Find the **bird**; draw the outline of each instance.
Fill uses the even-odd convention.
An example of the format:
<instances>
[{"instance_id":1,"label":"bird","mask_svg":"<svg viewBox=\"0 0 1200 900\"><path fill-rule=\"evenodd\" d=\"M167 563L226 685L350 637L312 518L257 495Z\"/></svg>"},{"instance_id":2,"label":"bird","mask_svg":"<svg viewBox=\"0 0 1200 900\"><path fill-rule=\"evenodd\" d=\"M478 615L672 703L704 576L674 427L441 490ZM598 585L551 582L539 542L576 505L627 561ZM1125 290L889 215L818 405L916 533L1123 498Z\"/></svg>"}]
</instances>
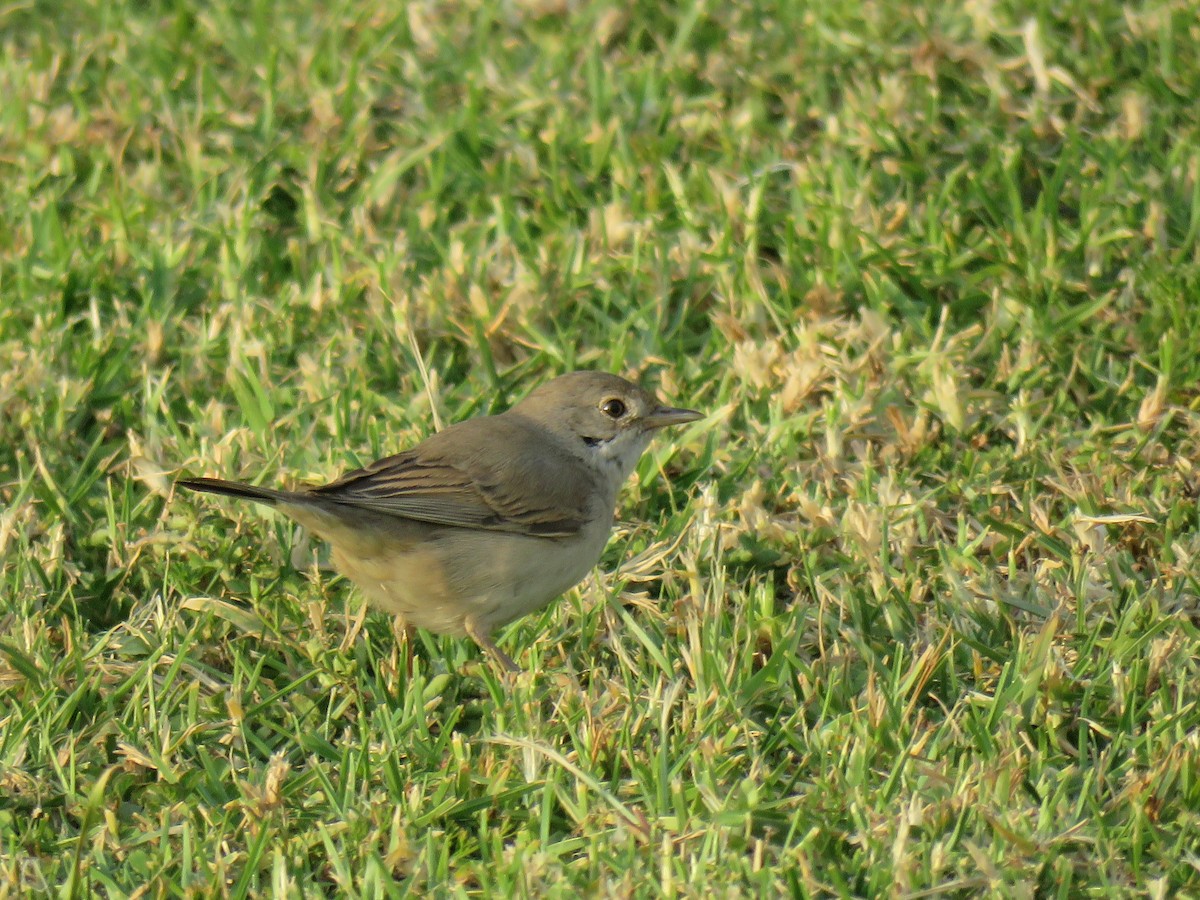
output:
<instances>
[{"instance_id":1,"label":"bird","mask_svg":"<svg viewBox=\"0 0 1200 900\"><path fill-rule=\"evenodd\" d=\"M474 417L450 426L406 450L346 473L329 484L286 490L206 477L180 478L178 487L250 500L276 508L331 545L333 566L359 588L371 606L399 617L410 631L413 626L438 634L470 638L510 673L521 669L493 640L495 630L548 604L582 580L599 562L613 526L617 495L658 430L703 419L701 412L661 404L651 392L615 374L575 370L543 383L504 413Z\"/></svg>"}]
</instances>

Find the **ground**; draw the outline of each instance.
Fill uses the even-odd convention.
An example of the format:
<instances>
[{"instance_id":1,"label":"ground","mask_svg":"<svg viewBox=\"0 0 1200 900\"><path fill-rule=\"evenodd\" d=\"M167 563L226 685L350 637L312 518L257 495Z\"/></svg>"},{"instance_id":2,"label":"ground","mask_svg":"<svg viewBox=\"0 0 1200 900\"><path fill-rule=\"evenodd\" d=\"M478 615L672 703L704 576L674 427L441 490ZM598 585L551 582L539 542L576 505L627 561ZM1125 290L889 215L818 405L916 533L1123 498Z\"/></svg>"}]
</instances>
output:
<instances>
[{"instance_id":1,"label":"ground","mask_svg":"<svg viewBox=\"0 0 1200 900\"><path fill-rule=\"evenodd\" d=\"M164 896L358 895L553 896L1168 896L1200 893L1196 459L1200 456L1200 17L1193 2L687 2L205 3L68 0L0 9L0 679L0 892ZM172 491L177 475L217 475L280 484L319 480L412 444L443 423L504 408L538 383L573 367L618 371L710 416L657 441L620 499L619 526L596 572L559 602L499 636L526 673L509 683L469 641L418 635L410 676L403 639L282 520L261 509Z\"/></svg>"}]
</instances>

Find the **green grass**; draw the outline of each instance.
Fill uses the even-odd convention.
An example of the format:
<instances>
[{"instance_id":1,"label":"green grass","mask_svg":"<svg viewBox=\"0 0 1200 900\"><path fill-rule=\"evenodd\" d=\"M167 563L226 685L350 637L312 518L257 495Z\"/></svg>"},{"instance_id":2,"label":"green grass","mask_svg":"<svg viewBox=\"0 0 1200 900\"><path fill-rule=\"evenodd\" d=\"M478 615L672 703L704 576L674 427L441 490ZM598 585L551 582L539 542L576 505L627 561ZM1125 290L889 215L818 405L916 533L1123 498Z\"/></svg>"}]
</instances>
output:
<instances>
[{"instance_id":1,"label":"green grass","mask_svg":"<svg viewBox=\"0 0 1200 900\"><path fill-rule=\"evenodd\" d=\"M213 896L310 895L597 896L1163 896L1200 894L1200 589L1200 341L1200 32L1192 3L479 3L416 4L27 2L0 12L0 895ZM500 640L527 671L510 691L470 642L420 635L411 679L387 617L360 614L356 592L319 567L288 524L256 508L171 492L179 472L287 482L322 479L418 440L442 423L502 408L544 379L576 366L623 372L712 417L659 441L621 498L620 527L595 575L548 610L511 626Z\"/></svg>"}]
</instances>

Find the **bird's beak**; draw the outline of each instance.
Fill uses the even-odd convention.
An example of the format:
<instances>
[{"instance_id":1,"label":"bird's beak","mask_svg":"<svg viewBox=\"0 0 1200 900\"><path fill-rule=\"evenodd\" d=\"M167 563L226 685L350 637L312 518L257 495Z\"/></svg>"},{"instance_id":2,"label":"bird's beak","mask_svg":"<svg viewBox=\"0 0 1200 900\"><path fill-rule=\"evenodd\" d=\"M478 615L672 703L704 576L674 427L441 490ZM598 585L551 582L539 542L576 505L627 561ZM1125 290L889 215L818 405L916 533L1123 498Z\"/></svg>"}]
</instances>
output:
<instances>
[{"instance_id":1,"label":"bird's beak","mask_svg":"<svg viewBox=\"0 0 1200 900\"><path fill-rule=\"evenodd\" d=\"M683 424L704 418L704 414L689 409L660 406L648 413L642 420L644 427L651 430L669 426Z\"/></svg>"}]
</instances>

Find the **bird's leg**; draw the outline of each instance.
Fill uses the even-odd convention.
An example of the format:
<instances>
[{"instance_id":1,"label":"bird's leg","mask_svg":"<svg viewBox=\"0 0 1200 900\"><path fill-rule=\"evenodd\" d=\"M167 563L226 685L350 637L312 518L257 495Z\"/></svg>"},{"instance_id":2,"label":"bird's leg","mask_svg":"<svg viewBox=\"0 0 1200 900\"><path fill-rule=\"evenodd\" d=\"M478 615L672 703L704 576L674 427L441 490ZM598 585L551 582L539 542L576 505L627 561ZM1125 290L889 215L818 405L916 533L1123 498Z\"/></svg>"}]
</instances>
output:
<instances>
[{"instance_id":1,"label":"bird's leg","mask_svg":"<svg viewBox=\"0 0 1200 900\"><path fill-rule=\"evenodd\" d=\"M359 604L354 616L344 633L340 646L340 652L348 652L355 642L363 629L368 610L366 604Z\"/></svg>"},{"instance_id":2,"label":"bird's leg","mask_svg":"<svg viewBox=\"0 0 1200 900\"><path fill-rule=\"evenodd\" d=\"M401 642L401 635L403 635L405 670L409 680L414 676L414 646L416 638L416 630L414 626L410 625L398 616L393 619L393 631L397 642Z\"/></svg>"},{"instance_id":3,"label":"bird's leg","mask_svg":"<svg viewBox=\"0 0 1200 900\"><path fill-rule=\"evenodd\" d=\"M519 673L521 670L511 658L498 647L487 633L481 629L473 616L467 616L464 621L464 626L466 633L470 637L509 673Z\"/></svg>"}]
</instances>

